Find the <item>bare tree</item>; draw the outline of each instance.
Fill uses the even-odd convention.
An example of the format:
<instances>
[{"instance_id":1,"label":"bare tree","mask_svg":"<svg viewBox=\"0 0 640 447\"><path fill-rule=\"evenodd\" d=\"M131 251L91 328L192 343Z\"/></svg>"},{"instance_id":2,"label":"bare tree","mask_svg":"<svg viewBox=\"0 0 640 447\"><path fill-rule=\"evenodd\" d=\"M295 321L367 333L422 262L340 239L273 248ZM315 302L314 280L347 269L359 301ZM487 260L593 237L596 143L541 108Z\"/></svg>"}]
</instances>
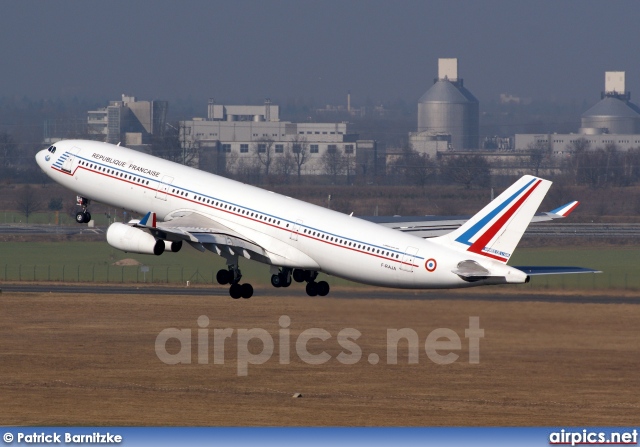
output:
<instances>
[{"instance_id":1,"label":"bare tree","mask_svg":"<svg viewBox=\"0 0 640 447\"><path fill-rule=\"evenodd\" d=\"M346 150L343 159L343 166L347 179L347 184L350 185L352 181L352 177L356 174L356 159L355 154L351 153L347 153Z\"/></svg>"},{"instance_id":2,"label":"bare tree","mask_svg":"<svg viewBox=\"0 0 640 447\"><path fill-rule=\"evenodd\" d=\"M606 175L605 169L606 157L605 151L601 149L594 150L590 150L577 153L572 156L572 160L574 157L577 168L576 171L576 182L579 184L585 184L594 189L604 186Z\"/></svg>"},{"instance_id":3,"label":"bare tree","mask_svg":"<svg viewBox=\"0 0 640 447\"><path fill-rule=\"evenodd\" d=\"M459 183L465 186L466 189L470 189L472 185L487 186L490 184L490 166L485 158L479 155L464 155L460 156L452 156L443 163L442 170L444 177L455 183Z\"/></svg>"},{"instance_id":4,"label":"bare tree","mask_svg":"<svg viewBox=\"0 0 640 447\"><path fill-rule=\"evenodd\" d=\"M151 149L153 155L162 158L189 166L194 166L198 160L199 148L197 143L193 144L188 141L185 137L185 129L183 125L182 133L176 126L171 126L161 135L156 135L152 136Z\"/></svg>"},{"instance_id":5,"label":"bare tree","mask_svg":"<svg viewBox=\"0 0 640 447\"><path fill-rule=\"evenodd\" d=\"M577 171L576 181L580 184L585 184L594 189L609 186L629 186L632 182L631 178L625 173L629 170L625 166L627 158L619 152L615 144L608 144L604 149L600 148L593 150L583 151L574 155Z\"/></svg>"},{"instance_id":6,"label":"bare tree","mask_svg":"<svg viewBox=\"0 0 640 447\"><path fill-rule=\"evenodd\" d=\"M252 157L245 157L239 156L236 165L236 177L241 181L248 183L254 184L258 184L261 182L262 170L262 166L258 160Z\"/></svg>"},{"instance_id":7,"label":"bare tree","mask_svg":"<svg viewBox=\"0 0 640 447\"><path fill-rule=\"evenodd\" d=\"M239 155L237 152L230 152L225 154L224 171L229 175L237 174L238 171Z\"/></svg>"},{"instance_id":8,"label":"bare tree","mask_svg":"<svg viewBox=\"0 0 640 447\"><path fill-rule=\"evenodd\" d=\"M577 184L579 182L578 177L579 177L580 163L584 161L582 155L588 152L590 148L590 143L584 138L580 138L575 140L571 143L566 146L571 155L568 162L573 182Z\"/></svg>"},{"instance_id":9,"label":"bare tree","mask_svg":"<svg viewBox=\"0 0 640 447\"><path fill-rule=\"evenodd\" d=\"M321 160L324 172L332 177L334 185L337 181L337 177L344 172L344 157L337 147L330 145L326 152L322 155Z\"/></svg>"},{"instance_id":10,"label":"bare tree","mask_svg":"<svg viewBox=\"0 0 640 447\"><path fill-rule=\"evenodd\" d=\"M2 132L0 135L0 176L5 177L9 177L9 172L15 169L18 152L16 143L12 136L6 132Z\"/></svg>"},{"instance_id":11,"label":"bare tree","mask_svg":"<svg viewBox=\"0 0 640 447\"><path fill-rule=\"evenodd\" d=\"M627 151L624 156L624 170L623 174L630 186L640 180L640 148L635 148Z\"/></svg>"},{"instance_id":12,"label":"bare tree","mask_svg":"<svg viewBox=\"0 0 640 447\"><path fill-rule=\"evenodd\" d=\"M259 139L255 145L255 151L259 162L264 168L265 177L269 178L271 167L274 160L274 141L267 138L263 138Z\"/></svg>"},{"instance_id":13,"label":"bare tree","mask_svg":"<svg viewBox=\"0 0 640 447\"><path fill-rule=\"evenodd\" d=\"M298 137L297 134L290 144L291 153L293 157L296 167L298 181L300 184L301 178L302 166L308 161L310 157L309 148L306 138L302 137Z\"/></svg>"},{"instance_id":14,"label":"bare tree","mask_svg":"<svg viewBox=\"0 0 640 447\"><path fill-rule=\"evenodd\" d=\"M39 195L30 185L27 185L17 194L15 204L16 209L25 215L27 224L30 216L43 208L43 203Z\"/></svg>"},{"instance_id":15,"label":"bare tree","mask_svg":"<svg viewBox=\"0 0 640 447\"><path fill-rule=\"evenodd\" d=\"M529 153L530 161L530 165L533 172L535 176L539 176L539 172L543 165L548 163L550 159L551 155L551 145L547 142L537 141L526 146Z\"/></svg>"},{"instance_id":16,"label":"bare tree","mask_svg":"<svg viewBox=\"0 0 640 447\"><path fill-rule=\"evenodd\" d=\"M284 183L288 183L291 176L296 170L297 166L295 158L290 149L287 146L283 151L282 155L277 157L274 166L276 172L283 177Z\"/></svg>"},{"instance_id":17,"label":"bare tree","mask_svg":"<svg viewBox=\"0 0 640 447\"><path fill-rule=\"evenodd\" d=\"M433 178L436 173L437 169L435 162L430 159L428 154L420 153L406 146L400 156L395 162L393 166L393 170L404 178L409 184L413 184L421 187L423 191L428 182Z\"/></svg>"}]
</instances>

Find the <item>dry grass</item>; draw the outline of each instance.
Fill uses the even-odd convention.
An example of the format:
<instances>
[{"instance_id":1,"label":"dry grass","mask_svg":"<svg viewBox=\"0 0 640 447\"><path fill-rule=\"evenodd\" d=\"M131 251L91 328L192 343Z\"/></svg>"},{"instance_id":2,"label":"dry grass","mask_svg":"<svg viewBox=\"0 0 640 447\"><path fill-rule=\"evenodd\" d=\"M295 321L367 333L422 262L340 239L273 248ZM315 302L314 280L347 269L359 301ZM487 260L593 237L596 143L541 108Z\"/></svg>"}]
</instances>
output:
<instances>
[{"instance_id":1,"label":"dry grass","mask_svg":"<svg viewBox=\"0 0 640 447\"><path fill-rule=\"evenodd\" d=\"M638 341L640 316L638 304L572 304L527 302L312 299L302 298L257 297L249 301L185 296L166 297L105 295L11 294L0 294L0 419L7 425L398 425L402 426L425 425L631 425L637 423L640 411L636 390L640 387ZM236 376L236 338L227 342L225 365L198 365L195 343L193 364L168 366L159 361L154 350L155 337L164 327L191 328L195 336L199 315L210 317L209 329L262 327L275 337L276 350L272 359L263 365L250 366L248 378ZM463 337L469 316L478 316L486 337L481 342L481 364L468 364L468 342L463 338L459 361L450 365L437 365L428 360L421 347L419 364L407 364L406 346L402 345L398 365L386 365L386 329L407 327L417 330L422 344L431 330L442 327L451 328ZM311 352L327 351L333 358L325 365L310 366L297 359L293 341L303 329L322 327L334 335L329 341L309 344ZM361 330L362 360L354 366L342 365L334 359L341 350L334 336L347 326ZM282 314L291 317L291 365L278 364L278 319ZM366 356L375 351L381 358L379 365L369 365ZM300 399L290 398L295 391L305 395Z\"/></svg>"}]
</instances>

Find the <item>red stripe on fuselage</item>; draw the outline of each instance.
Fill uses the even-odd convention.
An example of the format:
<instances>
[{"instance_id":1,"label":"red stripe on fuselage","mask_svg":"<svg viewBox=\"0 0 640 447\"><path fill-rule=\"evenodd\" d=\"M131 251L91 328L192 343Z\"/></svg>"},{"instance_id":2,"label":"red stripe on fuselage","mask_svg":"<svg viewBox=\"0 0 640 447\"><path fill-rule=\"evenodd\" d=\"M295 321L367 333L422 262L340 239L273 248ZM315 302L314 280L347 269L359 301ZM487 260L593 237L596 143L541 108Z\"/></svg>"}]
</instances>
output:
<instances>
[{"instance_id":1,"label":"red stripe on fuselage","mask_svg":"<svg viewBox=\"0 0 640 447\"><path fill-rule=\"evenodd\" d=\"M185 197L171 193L167 190L166 194L173 197L192 203L233 215L277 229L289 232L293 232L291 229L282 227L254 218L219 207L189 199ZM418 267L418 265L404 262L400 259L389 258L381 255L361 250L354 247L345 246L300 232L297 232L298 235L330 245L371 256L403 265ZM156 191L157 189L103 172L91 169L79 164L72 173L60 169L53 166L51 168L66 175L74 176L77 170L82 169L88 172L99 174L104 176L110 178L151 190ZM156 223L154 218L154 228ZM131 175L135 176L135 174L126 174Z\"/></svg>"}]
</instances>

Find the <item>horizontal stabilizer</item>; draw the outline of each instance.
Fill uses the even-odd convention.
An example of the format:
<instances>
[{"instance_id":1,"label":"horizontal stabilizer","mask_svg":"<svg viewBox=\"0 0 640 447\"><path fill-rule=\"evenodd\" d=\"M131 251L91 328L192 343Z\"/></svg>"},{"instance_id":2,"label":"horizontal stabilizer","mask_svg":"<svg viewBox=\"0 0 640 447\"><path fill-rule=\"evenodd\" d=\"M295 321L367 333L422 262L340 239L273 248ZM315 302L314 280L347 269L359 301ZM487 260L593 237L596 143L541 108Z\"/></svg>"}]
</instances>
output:
<instances>
[{"instance_id":1,"label":"horizontal stabilizer","mask_svg":"<svg viewBox=\"0 0 640 447\"><path fill-rule=\"evenodd\" d=\"M514 266L514 268L519 270L525 273L530 276L541 275L566 274L589 273L602 273L601 271L587 268L580 267L564 266Z\"/></svg>"}]
</instances>

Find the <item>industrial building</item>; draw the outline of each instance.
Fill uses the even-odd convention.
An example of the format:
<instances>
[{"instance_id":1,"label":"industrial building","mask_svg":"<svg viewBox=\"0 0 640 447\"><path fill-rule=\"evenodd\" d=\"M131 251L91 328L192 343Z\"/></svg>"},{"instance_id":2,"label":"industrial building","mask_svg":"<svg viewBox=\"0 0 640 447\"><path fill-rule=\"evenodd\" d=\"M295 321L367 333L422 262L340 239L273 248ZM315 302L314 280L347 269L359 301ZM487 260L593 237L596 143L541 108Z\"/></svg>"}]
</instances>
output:
<instances>
[{"instance_id":1,"label":"industrial building","mask_svg":"<svg viewBox=\"0 0 640 447\"><path fill-rule=\"evenodd\" d=\"M578 140L583 140L587 142L590 148L603 148L614 143L619 150L627 150L640 147L640 108L630 101L631 95L626 89L625 82L625 72L618 71L605 73L605 88L601 95L601 100L582 114L581 121L581 126L577 133L573 134L515 134L515 150L526 150L536 146L548 147L554 156L565 156L570 153L572 145Z\"/></svg>"},{"instance_id":2,"label":"industrial building","mask_svg":"<svg viewBox=\"0 0 640 447\"><path fill-rule=\"evenodd\" d=\"M414 149L434 156L438 151L447 150L474 150L479 148L479 102L471 92L464 87L463 79L458 76L458 60L454 58L441 58L438 62L438 76L427 92L418 101L418 114L417 133L410 133L410 143Z\"/></svg>"},{"instance_id":3,"label":"industrial building","mask_svg":"<svg viewBox=\"0 0 640 447\"><path fill-rule=\"evenodd\" d=\"M122 143L128 147L133 147L150 144L152 135L164 135L168 105L168 101L137 101L136 97L123 95L121 101L111 101L107 107L88 112L88 134L94 136L103 141L114 144Z\"/></svg>"},{"instance_id":4,"label":"industrial building","mask_svg":"<svg viewBox=\"0 0 640 447\"><path fill-rule=\"evenodd\" d=\"M327 163L325 154L335 154L340 160L340 174L366 174L376 169L377 145L374 141L358 140L358 135L348 132L347 123L295 123L279 120L279 107L266 100L262 106L240 105L220 105L209 99L207 118L197 118L180 122L180 140L184 151L195 149L198 154L200 168L215 172L226 172L235 173L248 166L259 167L261 163L268 162L272 172L282 169L283 164L291 162L291 158L296 158L301 174L307 175L327 174ZM301 158L299 154L303 154L304 162L300 164Z\"/></svg>"}]
</instances>

